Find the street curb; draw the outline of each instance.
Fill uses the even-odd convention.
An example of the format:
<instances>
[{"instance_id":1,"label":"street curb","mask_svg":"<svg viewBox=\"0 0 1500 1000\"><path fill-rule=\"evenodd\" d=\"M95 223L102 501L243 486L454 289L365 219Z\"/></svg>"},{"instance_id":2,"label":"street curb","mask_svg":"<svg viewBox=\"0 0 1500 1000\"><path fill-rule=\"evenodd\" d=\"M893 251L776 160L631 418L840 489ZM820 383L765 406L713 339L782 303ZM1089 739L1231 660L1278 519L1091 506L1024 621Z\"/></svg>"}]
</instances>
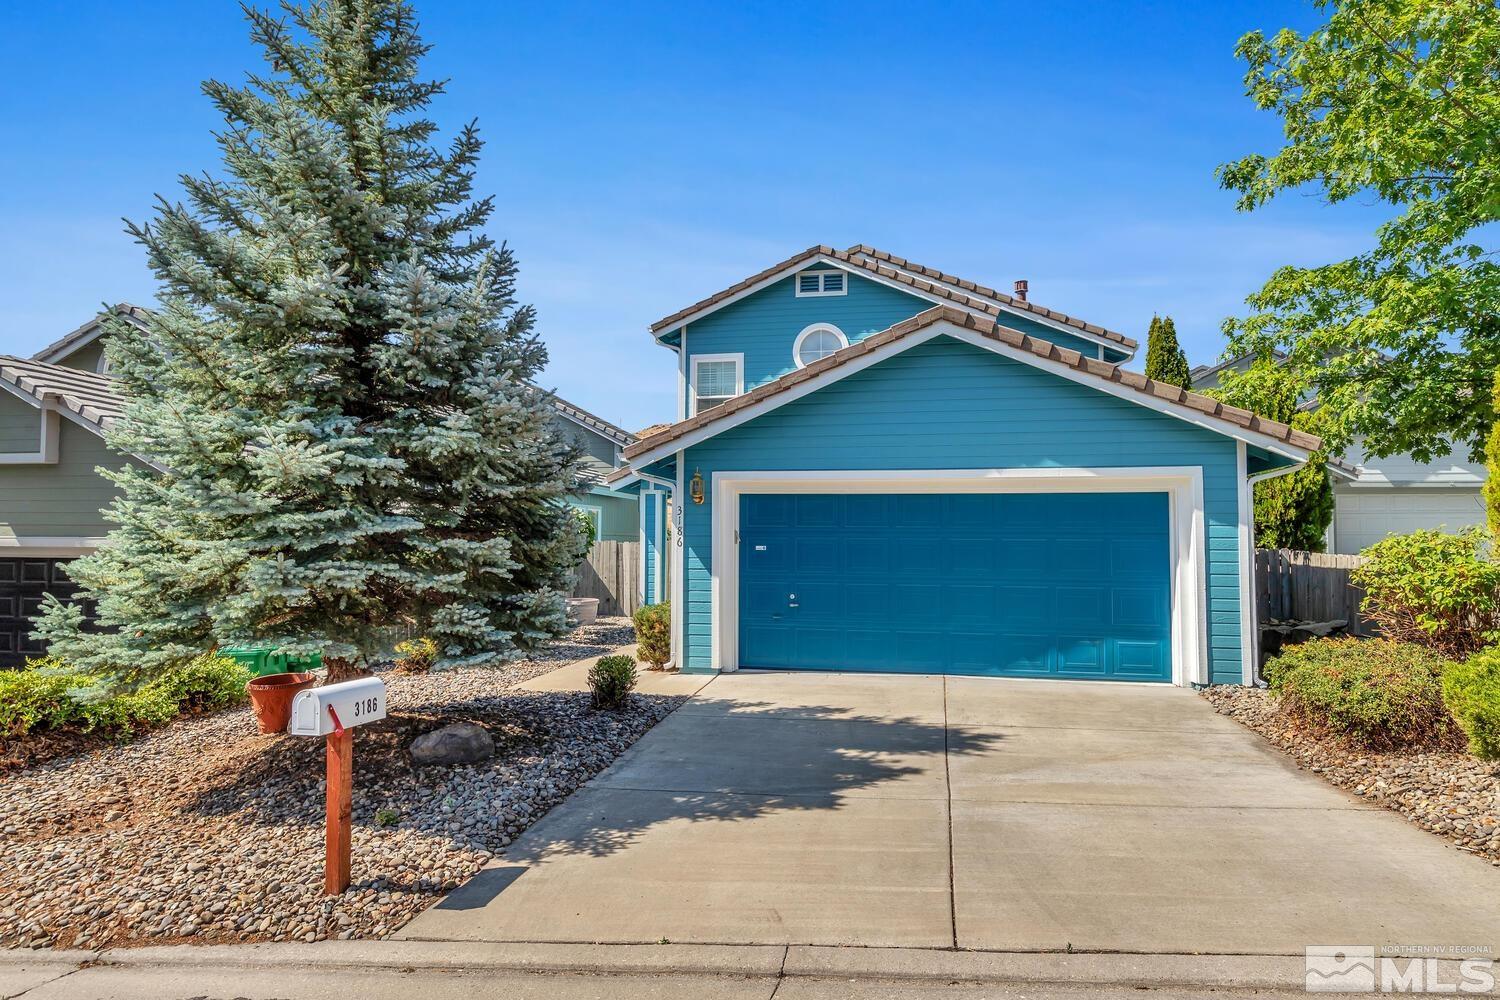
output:
<instances>
[{"instance_id":1,"label":"street curb","mask_svg":"<svg viewBox=\"0 0 1500 1000\"><path fill-rule=\"evenodd\" d=\"M0 950L0 970L77 968L86 964L133 969L355 970L362 971L430 970L645 975L760 977L838 980L924 981L1134 988L1304 990L1304 956L1019 952L992 952L912 948L793 945L621 944L367 940L235 945L184 945L85 951ZM1439 982L1457 982L1458 961L1434 959Z\"/></svg>"},{"instance_id":2,"label":"street curb","mask_svg":"<svg viewBox=\"0 0 1500 1000\"><path fill-rule=\"evenodd\" d=\"M606 973L671 973L693 975L773 976L779 974L787 948L780 945L634 945L384 940L364 941L240 945L162 946L109 950L100 958L103 964L134 967L213 967L234 966L243 968L432 969Z\"/></svg>"},{"instance_id":3,"label":"street curb","mask_svg":"<svg viewBox=\"0 0 1500 1000\"><path fill-rule=\"evenodd\" d=\"M788 977L898 979L1138 987L1169 987L1303 989L1305 970L1302 956L1242 956L1165 954L993 952L888 948L844 948L820 946L791 946L783 970Z\"/></svg>"}]
</instances>

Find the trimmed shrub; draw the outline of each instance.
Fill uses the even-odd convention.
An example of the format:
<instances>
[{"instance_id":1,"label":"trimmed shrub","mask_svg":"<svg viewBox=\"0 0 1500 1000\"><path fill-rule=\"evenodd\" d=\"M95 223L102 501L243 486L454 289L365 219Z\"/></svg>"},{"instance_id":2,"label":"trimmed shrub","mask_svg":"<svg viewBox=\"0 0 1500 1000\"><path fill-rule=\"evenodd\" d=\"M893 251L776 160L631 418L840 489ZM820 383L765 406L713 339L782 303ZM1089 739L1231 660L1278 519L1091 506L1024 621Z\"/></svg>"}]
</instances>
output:
<instances>
[{"instance_id":1,"label":"trimmed shrub","mask_svg":"<svg viewBox=\"0 0 1500 1000\"><path fill-rule=\"evenodd\" d=\"M592 696L592 704L597 709L619 710L626 704L629 693L636 686L637 676L635 660L628 655L616 654L602 657L589 669L588 680Z\"/></svg>"},{"instance_id":2,"label":"trimmed shrub","mask_svg":"<svg viewBox=\"0 0 1500 1000\"><path fill-rule=\"evenodd\" d=\"M1367 561L1352 571L1351 581L1366 591L1361 611L1379 625L1385 638L1427 646L1453 659L1463 658L1500 639L1500 564L1488 559L1486 536L1479 530L1471 528L1455 535L1429 529L1387 538L1363 550Z\"/></svg>"},{"instance_id":3,"label":"trimmed shrub","mask_svg":"<svg viewBox=\"0 0 1500 1000\"><path fill-rule=\"evenodd\" d=\"M1463 662L1450 665L1443 673L1442 688L1444 702L1467 737L1469 752L1482 760L1500 760L1500 650L1492 648L1481 652Z\"/></svg>"},{"instance_id":4,"label":"trimmed shrub","mask_svg":"<svg viewBox=\"0 0 1500 1000\"><path fill-rule=\"evenodd\" d=\"M420 637L415 639L403 641L395 646L394 651L401 657L395 662L396 669L404 673L416 674L429 672L435 664L441 652L435 641L427 637Z\"/></svg>"},{"instance_id":5,"label":"trimmed shrub","mask_svg":"<svg viewBox=\"0 0 1500 1000\"><path fill-rule=\"evenodd\" d=\"M215 710L243 702L250 673L234 660L214 654L205 654L162 673L133 691L107 693L104 679L79 672L54 657L32 660L22 670L0 671L0 737L20 737L36 731L67 729L85 733L100 732L115 736L161 725L186 712Z\"/></svg>"},{"instance_id":6,"label":"trimmed shrub","mask_svg":"<svg viewBox=\"0 0 1500 1000\"><path fill-rule=\"evenodd\" d=\"M1441 676L1451 663L1426 647L1383 639L1330 638L1314 640L1290 647L1266 664L1265 675L1284 712L1302 728L1343 738L1373 750L1408 748L1456 749L1462 746L1462 737L1444 703Z\"/></svg>"},{"instance_id":7,"label":"trimmed shrub","mask_svg":"<svg viewBox=\"0 0 1500 1000\"><path fill-rule=\"evenodd\" d=\"M669 602L642 606L632 615L638 646L638 655L654 669L661 669L670 658L670 634L671 614Z\"/></svg>"}]
</instances>

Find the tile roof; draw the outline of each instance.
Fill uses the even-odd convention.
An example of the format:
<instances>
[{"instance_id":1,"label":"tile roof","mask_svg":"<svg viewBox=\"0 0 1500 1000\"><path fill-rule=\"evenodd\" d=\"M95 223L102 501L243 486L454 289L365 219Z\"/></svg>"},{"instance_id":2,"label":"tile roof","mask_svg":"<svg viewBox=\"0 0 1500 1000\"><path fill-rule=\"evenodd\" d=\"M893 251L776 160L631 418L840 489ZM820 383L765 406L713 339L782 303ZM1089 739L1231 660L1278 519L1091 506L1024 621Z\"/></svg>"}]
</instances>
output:
<instances>
[{"instance_id":1,"label":"tile roof","mask_svg":"<svg viewBox=\"0 0 1500 1000\"><path fill-rule=\"evenodd\" d=\"M837 261L857 271L862 271L995 318L1003 317L1007 308L1020 310L1059 322L1093 336L1118 344L1122 349L1133 350L1138 346L1136 341L1110 330L999 292L993 289L906 260L861 244L844 251L824 245L811 247L652 324L650 328L654 335L679 324L684 319L727 300L796 265L822 257Z\"/></svg>"},{"instance_id":2,"label":"tile roof","mask_svg":"<svg viewBox=\"0 0 1500 1000\"><path fill-rule=\"evenodd\" d=\"M124 403L113 377L33 360L0 355L0 380L39 406L54 404L75 415L79 421L100 434L123 413Z\"/></svg>"},{"instance_id":3,"label":"tile roof","mask_svg":"<svg viewBox=\"0 0 1500 1000\"><path fill-rule=\"evenodd\" d=\"M53 363L88 344L103 332L102 320L105 314L101 312L79 327L33 354L32 359L40 362ZM123 318L144 330L151 311L123 301L107 311Z\"/></svg>"},{"instance_id":4,"label":"tile roof","mask_svg":"<svg viewBox=\"0 0 1500 1000\"><path fill-rule=\"evenodd\" d=\"M1137 373L1080 354L950 306L936 306L909 319L690 418L653 433L624 450L628 461L834 369L943 320L1033 355L1049 363L1127 388L1142 396L1186 407L1214 420L1279 440L1302 450L1315 451L1322 447L1321 439L1303 431L1170 384L1157 382Z\"/></svg>"},{"instance_id":5,"label":"tile roof","mask_svg":"<svg viewBox=\"0 0 1500 1000\"><path fill-rule=\"evenodd\" d=\"M564 400L554 394L552 398L555 408L565 416L608 438L623 447L632 443L637 439L635 435Z\"/></svg>"},{"instance_id":6,"label":"tile roof","mask_svg":"<svg viewBox=\"0 0 1500 1000\"><path fill-rule=\"evenodd\" d=\"M944 284L956 286L959 290L976 294L1002 303L1010 307L1052 320L1114 342L1129 350L1135 350L1138 346L1137 341L1111 330L1076 318L936 269L919 264L867 245L860 244L849 248L848 253L857 256L865 256L905 271L911 272Z\"/></svg>"}]
</instances>

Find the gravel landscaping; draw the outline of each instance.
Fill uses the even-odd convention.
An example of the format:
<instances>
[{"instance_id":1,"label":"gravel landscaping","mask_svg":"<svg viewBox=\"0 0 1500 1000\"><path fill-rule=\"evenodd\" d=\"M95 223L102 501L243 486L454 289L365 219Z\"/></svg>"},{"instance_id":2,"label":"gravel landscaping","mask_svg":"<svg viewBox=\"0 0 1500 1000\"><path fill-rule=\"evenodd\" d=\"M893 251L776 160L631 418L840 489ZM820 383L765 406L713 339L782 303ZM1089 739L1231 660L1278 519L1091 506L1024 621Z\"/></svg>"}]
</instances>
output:
<instances>
[{"instance_id":1,"label":"gravel landscaping","mask_svg":"<svg viewBox=\"0 0 1500 1000\"><path fill-rule=\"evenodd\" d=\"M636 695L620 713L592 711L585 693L535 693L513 690L521 681L634 641L628 619L602 619L548 648L545 656L497 668L410 675L385 672L391 715L356 732L353 885L343 897L322 896L323 741L256 734L248 708L182 721L138 740L13 772L0 781L0 947L94 947L135 944L341 939L386 936L475 872L536 819L609 763L684 699ZM489 730L496 756L475 764L415 768L406 750L414 737L452 722L474 722Z\"/></svg>"},{"instance_id":2,"label":"gravel landscaping","mask_svg":"<svg viewBox=\"0 0 1500 1000\"><path fill-rule=\"evenodd\" d=\"M1446 752L1402 752L1378 753L1343 745L1337 740L1316 738L1292 726L1278 709L1273 694L1263 689L1219 684L1201 691L1217 710L1257 732L1293 758L1302 767L1355 794L1395 810L1423 828L1450 840L1458 849L1486 859L1500 868L1500 765L1483 762L1467 754Z\"/></svg>"}]
</instances>

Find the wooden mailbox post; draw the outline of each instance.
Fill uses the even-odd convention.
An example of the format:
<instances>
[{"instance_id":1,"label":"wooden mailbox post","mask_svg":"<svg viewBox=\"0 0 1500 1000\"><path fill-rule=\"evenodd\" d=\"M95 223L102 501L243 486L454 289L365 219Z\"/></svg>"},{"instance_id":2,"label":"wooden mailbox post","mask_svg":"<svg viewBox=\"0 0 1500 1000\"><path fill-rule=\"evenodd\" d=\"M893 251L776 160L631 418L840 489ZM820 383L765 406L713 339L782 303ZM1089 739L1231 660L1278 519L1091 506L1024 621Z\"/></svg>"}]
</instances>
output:
<instances>
[{"instance_id":1,"label":"wooden mailbox post","mask_svg":"<svg viewBox=\"0 0 1500 1000\"><path fill-rule=\"evenodd\" d=\"M300 736L322 736L326 738L325 893L341 894L350 884L352 816L353 727L386 718L386 690L383 682L374 676L300 691L293 700L288 733Z\"/></svg>"}]
</instances>

